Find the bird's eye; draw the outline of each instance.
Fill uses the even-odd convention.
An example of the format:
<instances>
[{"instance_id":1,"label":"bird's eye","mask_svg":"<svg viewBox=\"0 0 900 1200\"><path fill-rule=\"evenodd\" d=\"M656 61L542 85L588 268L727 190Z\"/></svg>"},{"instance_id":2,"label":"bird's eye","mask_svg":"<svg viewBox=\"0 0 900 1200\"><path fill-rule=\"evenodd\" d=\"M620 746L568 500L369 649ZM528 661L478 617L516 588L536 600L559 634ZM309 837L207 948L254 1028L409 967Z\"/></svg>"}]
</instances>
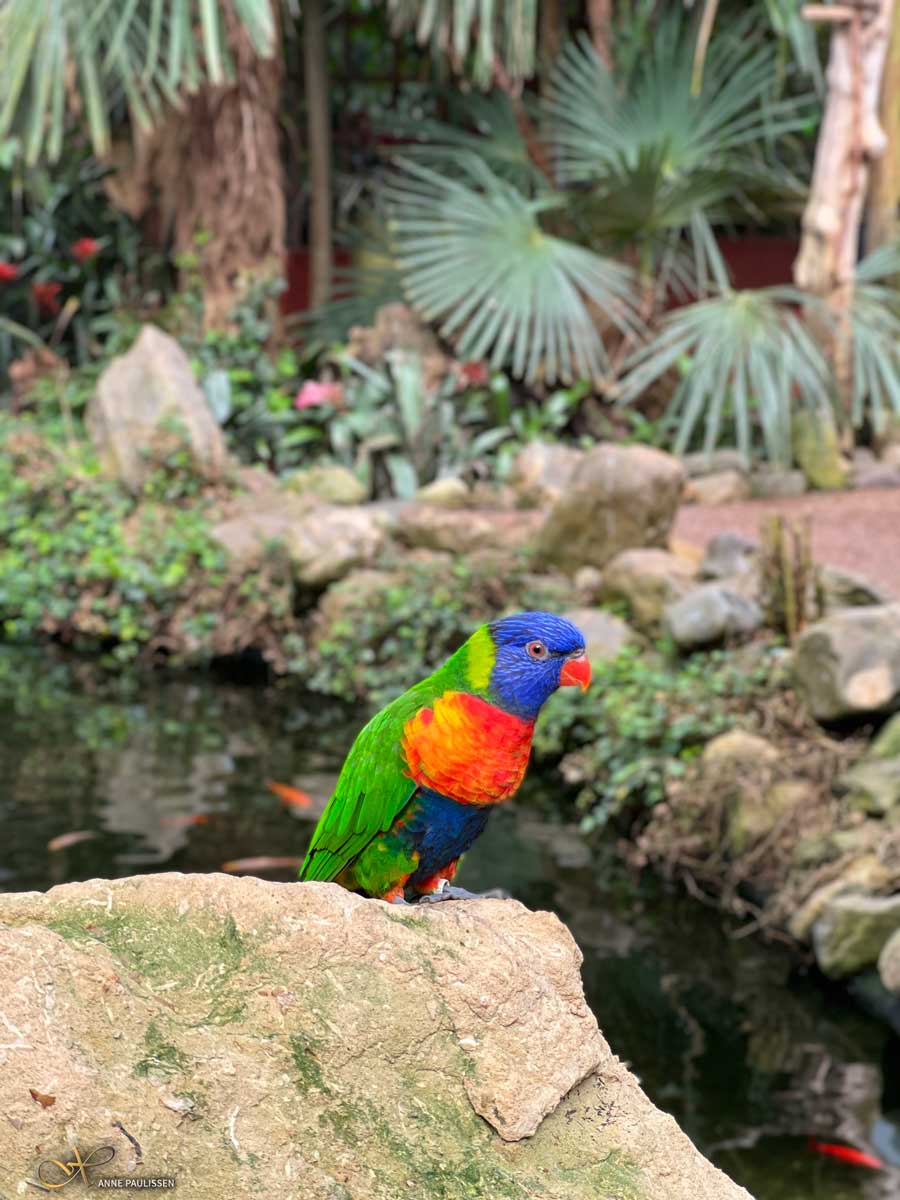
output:
<instances>
[{"instance_id":1,"label":"bird's eye","mask_svg":"<svg viewBox=\"0 0 900 1200\"><path fill-rule=\"evenodd\" d=\"M539 660L545 659L548 654L547 648L543 642L539 641L533 641L527 644L526 649L530 657Z\"/></svg>"}]
</instances>

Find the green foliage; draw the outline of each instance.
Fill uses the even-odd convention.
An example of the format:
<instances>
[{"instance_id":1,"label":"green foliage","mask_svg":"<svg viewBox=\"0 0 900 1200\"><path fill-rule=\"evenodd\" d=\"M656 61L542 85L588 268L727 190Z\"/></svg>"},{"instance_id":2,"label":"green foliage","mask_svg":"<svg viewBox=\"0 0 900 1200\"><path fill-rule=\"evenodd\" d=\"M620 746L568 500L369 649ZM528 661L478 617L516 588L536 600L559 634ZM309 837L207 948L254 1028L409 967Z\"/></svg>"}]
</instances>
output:
<instances>
[{"instance_id":1,"label":"green foliage","mask_svg":"<svg viewBox=\"0 0 900 1200\"><path fill-rule=\"evenodd\" d=\"M150 128L166 103L177 103L181 91L195 91L205 80L218 84L233 78L234 68L228 48L219 4L214 0L137 0L123 5L100 0L6 0L0 7L0 44L5 48L0 64L0 139L11 131L21 133L27 161L33 164L43 154L52 161L59 157L70 113L82 114L96 154L105 156L110 150L113 120L123 115L123 102L131 119L144 130ZM259 54L271 53L276 33L271 0L233 0L233 10Z\"/></svg>"},{"instance_id":2,"label":"green foliage","mask_svg":"<svg viewBox=\"0 0 900 1200\"><path fill-rule=\"evenodd\" d=\"M75 139L66 143L64 156L53 168L23 166L14 141L0 147L0 261L15 273L15 279L0 282L0 304L7 320L6 328L0 327L0 378L23 343L49 343L56 352L82 364L98 355L110 339L117 340L119 323L129 324L122 309L135 309L154 299L154 287L164 283L161 259L143 249L138 226L108 202L102 182L111 171L89 155ZM10 320L30 332L30 339L8 327Z\"/></svg>"},{"instance_id":3,"label":"green foliage","mask_svg":"<svg viewBox=\"0 0 900 1200\"><path fill-rule=\"evenodd\" d=\"M668 780L680 777L708 740L731 727L739 715L738 704L762 689L770 676L766 658L748 665L722 651L695 655L684 661L672 659L669 647L658 647L663 652L650 654L628 646L614 659L595 663L593 684L585 695L560 694L542 717L535 734L535 753L544 758L562 759L560 769L567 782L577 786L575 802L585 832L600 828L613 818L629 822L665 797Z\"/></svg>"},{"instance_id":4,"label":"green foliage","mask_svg":"<svg viewBox=\"0 0 900 1200\"><path fill-rule=\"evenodd\" d=\"M687 448L701 420L705 426L703 448L710 453L724 436L731 435L748 462L758 430L770 460L787 465L791 460L791 417L795 402L817 407L829 390L827 361L808 330L789 306L804 303L805 295L787 287L737 291L726 289L720 296L677 309L664 319L656 336L632 355L620 391L621 403L631 403L675 367L682 373L671 400L668 419L675 428L674 450L680 452Z\"/></svg>"},{"instance_id":5,"label":"green foliage","mask_svg":"<svg viewBox=\"0 0 900 1200\"><path fill-rule=\"evenodd\" d=\"M878 249L858 263L851 313L851 329L853 360L852 421L857 429L868 422L876 433L882 433L890 414L900 414L900 297L896 283L900 275L900 244L895 243Z\"/></svg>"},{"instance_id":6,"label":"green foliage","mask_svg":"<svg viewBox=\"0 0 900 1200\"><path fill-rule=\"evenodd\" d=\"M319 620L307 641L294 640L288 670L302 676L310 690L347 699L355 696L379 707L440 666L478 626L505 611L533 608L560 612L571 603L571 587L554 579L530 574L524 556L513 566L490 555L448 563L443 556L433 561L403 560L383 575L366 577L353 576L330 587L324 608L328 616Z\"/></svg>"},{"instance_id":7,"label":"green foliage","mask_svg":"<svg viewBox=\"0 0 900 1200\"><path fill-rule=\"evenodd\" d=\"M224 579L224 554L210 536L203 504L180 508L166 475L176 472L184 493L184 464L174 461L152 476L138 502L117 484L100 476L94 454L83 444L64 441L58 426L3 419L0 423L0 630L9 641L30 641L47 634L69 641L113 647L117 658L130 658L162 631L178 608L187 605L200 577L209 588ZM185 613L185 618L198 633L203 624L203 613ZM163 511L152 500L161 493L168 502Z\"/></svg>"}]
</instances>

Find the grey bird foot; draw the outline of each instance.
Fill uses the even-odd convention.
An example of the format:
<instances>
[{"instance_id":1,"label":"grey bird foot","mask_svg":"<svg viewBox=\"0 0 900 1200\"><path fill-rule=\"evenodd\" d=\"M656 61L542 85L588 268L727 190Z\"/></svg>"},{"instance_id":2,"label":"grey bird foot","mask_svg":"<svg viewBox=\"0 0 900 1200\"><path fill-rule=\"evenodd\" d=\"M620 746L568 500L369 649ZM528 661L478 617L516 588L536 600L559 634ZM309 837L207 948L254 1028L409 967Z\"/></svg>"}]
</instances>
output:
<instances>
[{"instance_id":1,"label":"grey bird foot","mask_svg":"<svg viewBox=\"0 0 900 1200\"><path fill-rule=\"evenodd\" d=\"M482 894L474 893L462 888L449 885L445 885L436 892L420 896L417 903L432 903L451 899L458 900L475 900L489 898L500 898L498 891Z\"/></svg>"}]
</instances>

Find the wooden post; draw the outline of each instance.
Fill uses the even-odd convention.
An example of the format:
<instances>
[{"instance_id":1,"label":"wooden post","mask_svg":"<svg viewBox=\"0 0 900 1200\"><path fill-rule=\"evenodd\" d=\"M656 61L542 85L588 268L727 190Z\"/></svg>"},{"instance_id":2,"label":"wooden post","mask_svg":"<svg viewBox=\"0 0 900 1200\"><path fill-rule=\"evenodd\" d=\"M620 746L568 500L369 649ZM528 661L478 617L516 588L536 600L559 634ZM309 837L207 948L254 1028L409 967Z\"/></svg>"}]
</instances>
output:
<instances>
[{"instance_id":1,"label":"wooden post","mask_svg":"<svg viewBox=\"0 0 900 1200\"><path fill-rule=\"evenodd\" d=\"M304 78L306 100L310 173L310 216L309 227L311 270L310 306L315 309L327 301L330 293L332 258L331 185L331 135L329 102L327 49L323 0L304 0L302 10L303 22Z\"/></svg>"},{"instance_id":2,"label":"wooden post","mask_svg":"<svg viewBox=\"0 0 900 1200\"><path fill-rule=\"evenodd\" d=\"M801 247L793 268L796 285L822 298L831 310L834 326L826 340L846 423L850 425L853 365L850 314L861 223L868 182L869 164L883 154L886 138L879 122L878 99L894 0L856 0L840 5L809 4L801 10L807 20L828 21L832 26L825 109L818 140L809 197L804 214Z\"/></svg>"},{"instance_id":3,"label":"wooden post","mask_svg":"<svg viewBox=\"0 0 900 1200\"><path fill-rule=\"evenodd\" d=\"M889 46L883 74L879 112L881 124L888 135L884 153L872 163L866 226L866 252L896 240L900 234L900 215L897 210L900 205L900 5L894 5Z\"/></svg>"}]
</instances>

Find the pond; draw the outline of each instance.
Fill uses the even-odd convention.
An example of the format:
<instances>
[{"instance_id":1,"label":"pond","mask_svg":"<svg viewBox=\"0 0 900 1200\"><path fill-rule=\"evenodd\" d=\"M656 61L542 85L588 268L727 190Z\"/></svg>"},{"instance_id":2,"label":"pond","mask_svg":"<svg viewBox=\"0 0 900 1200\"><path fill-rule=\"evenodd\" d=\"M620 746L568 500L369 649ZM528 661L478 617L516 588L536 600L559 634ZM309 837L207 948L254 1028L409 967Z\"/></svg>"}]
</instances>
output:
<instances>
[{"instance_id":1,"label":"pond","mask_svg":"<svg viewBox=\"0 0 900 1200\"><path fill-rule=\"evenodd\" d=\"M464 865L459 881L474 890L501 886L531 907L550 908L566 921L583 950L587 997L612 1048L630 1065L655 1103L673 1114L701 1149L760 1200L882 1200L900 1195L900 1171L878 1171L846 1163L811 1147L810 1140L873 1147L884 1157L900 1163L900 1038L801 965L787 947L735 938L721 915L648 879L636 881L608 856L591 856L576 832L557 823L547 781L534 778L517 806L497 813ZM158 870L211 871L234 859L300 856L361 716L297 697L296 690L228 684L208 676L104 675L86 663L39 651L0 648L0 819L4 833L0 862L0 889L27 890L94 876L113 877ZM265 786L267 779L300 787L312 798L309 807L283 802ZM266 878L291 880L296 869L256 867Z\"/></svg>"}]
</instances>

